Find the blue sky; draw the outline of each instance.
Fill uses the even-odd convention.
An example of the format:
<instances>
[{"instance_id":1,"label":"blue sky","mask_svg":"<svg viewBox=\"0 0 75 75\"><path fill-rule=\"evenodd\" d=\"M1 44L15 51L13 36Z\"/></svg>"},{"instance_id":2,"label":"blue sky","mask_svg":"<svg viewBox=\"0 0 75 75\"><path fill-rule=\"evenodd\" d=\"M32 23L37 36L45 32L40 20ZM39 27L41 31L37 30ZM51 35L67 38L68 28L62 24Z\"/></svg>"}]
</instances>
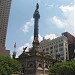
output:
<instances>
[{"instance_id":1,"label":"blue sky","mask_svg":"<svg viewBox=\"0 0 75 75\"><path fill-rule=\"evenodd\" d=\"M70 32L71 34L75 35L74 32L75 32L74 29L75 26L74 25L74 0L12 0L10 13L8 27L6 42L6 49L9 49L11 53L11 55L14 50L14 44L16 41L16 48L17 56L22 53L23 50L21 49L26 46L29 48L31 46L32 42L33 34L34 30L32 29L34 29L34 25L33 14L36 8L36 4L38 1L39 5L40 18L39 23L39 40L41 41L43 36L44 37L47 39L48 38L54 38L60 36L61 34L62 33L66 31Z\"/></svg>"}]
</instances>

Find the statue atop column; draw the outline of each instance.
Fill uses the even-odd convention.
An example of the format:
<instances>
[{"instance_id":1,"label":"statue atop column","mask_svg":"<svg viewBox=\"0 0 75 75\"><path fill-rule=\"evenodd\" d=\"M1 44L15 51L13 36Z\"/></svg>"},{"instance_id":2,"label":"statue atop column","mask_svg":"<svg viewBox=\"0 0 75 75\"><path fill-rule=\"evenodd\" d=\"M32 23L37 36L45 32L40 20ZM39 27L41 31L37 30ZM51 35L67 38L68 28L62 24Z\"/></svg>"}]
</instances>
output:
<instances>
[{"instance_id":1,"label":"statue atop column","mask_svg":"<svg viewBox=\"0 0 75 75\"><path fill-rule=\"evenodd\" d=\"M39 8L39 4L37 2L36 9L37 11Z\"/></svg>"},{"instance_id":2,"label":"statue atop column","mask_svg":"<svg viewBox=\"0 0 75 75\"><path fill-rule=\"evenodd\" d=\"M36 7L36 8L33 15L34 21L34 35L33 46L35 45L38 46L39 44L38 36L38 32L39 28L38 30L39 24L39 22L40 16L38 8L39 10L39 4L37 2Z\"/></svg>"}]
</instances>

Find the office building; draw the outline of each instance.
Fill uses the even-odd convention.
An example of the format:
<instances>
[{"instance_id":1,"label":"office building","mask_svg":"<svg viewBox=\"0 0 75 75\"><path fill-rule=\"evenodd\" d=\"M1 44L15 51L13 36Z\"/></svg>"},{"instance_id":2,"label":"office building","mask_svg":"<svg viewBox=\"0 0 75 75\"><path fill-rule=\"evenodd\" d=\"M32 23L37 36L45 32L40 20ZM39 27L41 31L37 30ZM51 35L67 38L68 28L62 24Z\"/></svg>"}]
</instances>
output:
<instances>
[{"instance_id":1,"label":"office building","mask_svg":"<svg viewBox=\"0 0 75 75\"><path fill-rule=\"evenodd\" d=\"M40 43L40 48L39 46L40 51L44 51L45 53L50 54L53 58L54 59L58 60L65 61L69 59L68 50L68 43L67 39L68 41L67 37L63 36L59 36L61 37L58 37L54 39L50 40L50 39L45 40L47 39L43 39Z\"/></svg>"},{"instance_id":2,"label":"office building","mask_svg":"<svg viewBox=\"0 0 75 75\"><path fill-rule=\"evenodd\" d=\"M74 59L75 59L75 37L71 34L69 32L65 32L61 34L65 36L68 38L68 44L69 56L69 60Z\"/></svg>"},{"instance_id":3,"label":"office building","mask_svg":"<svg viewBox=\"0 0 75 75\"><path fill-rule=\"evenodd\" d=\"M5 44L7 31L8 24L9 16L10 8L11 4L11 0L0 0L0 53L3 52L5 52L2 50L5 50ZM2 53L2 54L3 54L4 53Z\"/></svg>"}]
</instances>

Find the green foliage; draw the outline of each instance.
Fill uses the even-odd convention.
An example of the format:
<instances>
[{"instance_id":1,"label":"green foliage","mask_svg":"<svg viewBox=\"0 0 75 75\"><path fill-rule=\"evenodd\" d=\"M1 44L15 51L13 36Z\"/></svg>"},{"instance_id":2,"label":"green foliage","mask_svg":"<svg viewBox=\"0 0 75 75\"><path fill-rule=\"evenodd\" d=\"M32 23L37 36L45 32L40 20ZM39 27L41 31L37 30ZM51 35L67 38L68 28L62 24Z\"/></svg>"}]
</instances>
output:
<instances>
[{"instance_id":1,"label":"green foliage","mask_svg":"<svg viewBox=\"0 0 75 75\"><path fill-rule=\"evenodd\" d=\"M13 59L9 56L0 56L0 75L10 75L15 72L20 71L21 67L20 63L16 60Z\"/></svg>"},{"instance_id":2,"label":"green foliage","mask_svg":"<svg viewBox=\"0 0 75 75\"><path fill-rule=\"evenodd\" d=\"M54 66L49 69L50 74L51 73L55 73L57 75L75 75L75 61L69 61L67 62L63 62L55 64Z\"/></svg>"}]
</instances>

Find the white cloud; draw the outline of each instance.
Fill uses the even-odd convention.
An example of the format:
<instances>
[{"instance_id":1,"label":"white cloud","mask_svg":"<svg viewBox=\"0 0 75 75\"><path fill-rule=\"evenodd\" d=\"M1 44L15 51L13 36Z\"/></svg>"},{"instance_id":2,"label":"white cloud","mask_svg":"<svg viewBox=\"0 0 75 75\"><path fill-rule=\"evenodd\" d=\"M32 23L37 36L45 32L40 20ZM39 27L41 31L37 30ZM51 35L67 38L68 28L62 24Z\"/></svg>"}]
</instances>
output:
<instances>
[{"instance_id":1,"label":"white cloud","mask_svg":"<svg viewBox=\"0 0 75 75\"><path fill-rule=\"evenodd\" d=\"M54 21L52 21L56 26L60 28L64 28L65 26L64 22L57 17L55 16L51 19Z\"/></svg>"},{"instance_id":2,"label":"white cloud","mask_svg":"<svg viewBox=\"0 0 75 75\"><path fill-rule=\"evenodd\" d=\"M55 34L48 34L44 36L44 39L51 39L51 40L57 37ZM40 43L43 39L43 38L39 33L39 39L38 39ZM31 36L30 41L31 39L31 44L33 41L33 37L35 36Z\"/></svg>"},{"instance_id":3,"label":"white cloud","mask_svg":"<svg viewBox=\"0 0 75 75\"><path fill-rule=\"evenodd\" d=\"M56 16L55 15L52 19L52 23L54 23L57 27L61 28L64 28L64 30L69 32L73 34L74 34L74 26L75 28L74 23L74 8L75 6L71 6L67 5L69 6L63 6L63 5L59 7L62 12L62 13L64 17L64 19L61 19Z\"/></svg>"},{"instance_id":4,"label":"white cloud","mask_svg":"<svg viewBox=\"0 0 75 75\"><path fill-rule=\"evenodd\" d=\"M30 20L31 21L26 22L24 26L23 27L22 31L24 32L28 32L30 27L32 26L34 21L32 17Z\"/></svg>"},{"instance_id":5,"label":"white cloud","mask_svg":"<svg viewBox=\"0 0 75 75\"><path fill-rule=\"evenodd\" d=\"M29 40L30 40L29 43L27 43L23 45L18 48L17 47L16 53L17 51L16 57L17 57L23 52L23 48L27 47L26 51L30 50L28 49L32 47L33 37L33 35L32 35ZM55 34L49 34L45 35L44 39L45 37L45 39L49 39L50 37L51 40L57 37ZM39 34L39 41L40 43L43 39L43 37Z\"/></svg>"},{"instance_id":6,"label":"white cloud","mask_svg":"<svg viewBox=\"0 0 75 75\"><path fill-rule=\"evenodd\" d=\"M57 36L54 34L47 34L46 36L45 34L45 39L51 39L51 40L56 38Z\"/></svg>"},{"instance_id":7,"label":"white cloud","mask_svg":"<svg viewBox=\"0 0 75 75\"><path fill-rule=\"evenodd\" d=\"M74 6L62 6L58 7L60 8L63 13L63 14L65 17L73 20L74 18Z\"/></svg>"}]
</instances>

